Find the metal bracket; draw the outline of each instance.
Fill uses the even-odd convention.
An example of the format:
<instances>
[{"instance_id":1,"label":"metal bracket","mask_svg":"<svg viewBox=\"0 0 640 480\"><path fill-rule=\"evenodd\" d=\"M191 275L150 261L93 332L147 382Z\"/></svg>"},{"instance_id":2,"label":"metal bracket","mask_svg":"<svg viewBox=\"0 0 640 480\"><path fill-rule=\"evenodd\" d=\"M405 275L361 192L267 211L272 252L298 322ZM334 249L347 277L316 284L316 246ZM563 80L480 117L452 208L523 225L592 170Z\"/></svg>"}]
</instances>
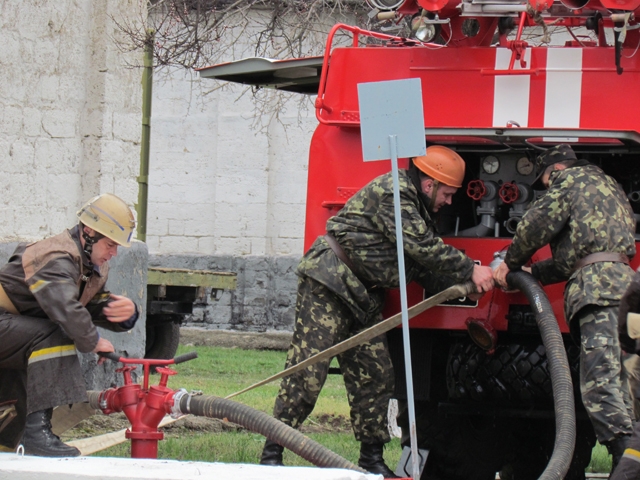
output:
<instances>
[{"instance_id":1,"label":"metal bracket","mask_svg":"<svg viewBox=\"0 0 640 480\"><path fill-rule=\"evenodd\" d=\"M411 472L412 468L411 450L409 446L402 447L403 448L401 457L394 473L401 478L412 478ZM428 458L429 450L418 448L419 464L419 474L414 478L421 478Z\"/></svg>"}]
</instances>

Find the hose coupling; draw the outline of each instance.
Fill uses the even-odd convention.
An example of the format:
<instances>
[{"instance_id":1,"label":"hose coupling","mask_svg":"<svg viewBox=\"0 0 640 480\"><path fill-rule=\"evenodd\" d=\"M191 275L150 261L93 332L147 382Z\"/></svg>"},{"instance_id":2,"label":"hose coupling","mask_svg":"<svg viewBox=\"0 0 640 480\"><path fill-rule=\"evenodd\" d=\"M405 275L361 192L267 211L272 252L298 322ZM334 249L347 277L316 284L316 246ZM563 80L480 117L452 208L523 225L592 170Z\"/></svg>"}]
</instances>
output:
<instances>
[{"instance_id":1,"label":"hose coupling","mask_svg":"<svg viewBox=\"0 0 640 480\"><path fill-rule=\"evenodd\" d=\"M175 392L173 399L173 403L170 414L171 418L177 419L186 413L180 409L180 403L183 396L188 394L187 389L182 388Z\"/></svg>"}]
</instances>

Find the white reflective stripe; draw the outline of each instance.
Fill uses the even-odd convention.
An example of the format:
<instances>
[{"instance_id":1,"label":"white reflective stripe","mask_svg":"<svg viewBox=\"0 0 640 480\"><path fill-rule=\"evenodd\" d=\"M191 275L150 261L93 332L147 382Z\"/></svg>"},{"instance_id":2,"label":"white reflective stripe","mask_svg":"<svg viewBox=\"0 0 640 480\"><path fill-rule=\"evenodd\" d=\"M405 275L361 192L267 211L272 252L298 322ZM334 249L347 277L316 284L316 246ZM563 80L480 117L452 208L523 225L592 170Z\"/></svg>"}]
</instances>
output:
<instances>
[{"instance_id":1,"label":"white reflective stripe","mask_svg":"<svg viewBox=\"0 0 640 480\"><path fill-rule=\"evenodd\" d=\"M50 359L55 358L78 355L76 349L74 345L62 345L64 346L51 347L35 351L31 354L28 360L28 365L41 361Z\"/></svg>"},{"instance_id":2,"label":"white reflective stripe","mask_svg":"<svg viewBox=\"0 0 640 480\"><path fill-rule=\"evenodd\" d=\"M494 82L494 99L493 126L498 127L506 127L508 122L515 121L522 127L528 127L531 75L496 75ZM510 62L512 53L510 49L502 48L497 48L496 53L495 70L507 70ZM525 57L527 68L531 67L531 49L525 49ZM519 60L515 60L514 69L519 70L521 69Z\"/></svg>"},{"instance_id":3,"label":"white reflective stripe","mask_svg":"<svg viewBox=\"0 0 640 480\"><path fill-rule=\"evenodd\" d=\"M580 120L582 75L582 66L583 48L547 48L547 64L544 122L544 127L555 128L563 127L568 128L580 128Z\"/></svg>"}]
</instances>

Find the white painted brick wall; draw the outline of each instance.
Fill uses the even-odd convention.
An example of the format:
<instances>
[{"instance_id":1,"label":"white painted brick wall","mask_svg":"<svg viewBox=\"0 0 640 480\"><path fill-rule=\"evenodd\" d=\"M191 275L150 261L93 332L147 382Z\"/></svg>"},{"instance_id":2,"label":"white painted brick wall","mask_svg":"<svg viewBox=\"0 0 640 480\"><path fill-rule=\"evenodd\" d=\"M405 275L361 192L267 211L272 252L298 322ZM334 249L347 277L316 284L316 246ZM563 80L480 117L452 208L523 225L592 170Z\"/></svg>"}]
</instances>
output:
<instances>
[{"instance_id":1,"label":"white painted brick wall","mask_svg":"<svg viewBox=\"0 0 640 480\"><path fill-rule=\"evenodd\" d=\"M252 129L255 111L251 95L242 95L243 87L230 85L203 96L204 91L221 85L211 80L202 80L194 73L179 71L162 71L155 74L151 135L148 243L150 252L159 254L184 253L244 255L302 254L306 195L308 145L317 122L312 110L302 111L300 126L297 98L290 102L289 112L280 113L287 128L273 120L267 127L269 134Z\"/></svg>"},{"instance_id":2,"label":"white painted brick wall","mask_svg":"<svg viewBox=\"0 0 640 480\"><path fill-rule=\"evenodd\" d=\"M110 16L136 22L142 2L132 0L33 2L6 0L0 3L0 184L0 242L35 239L54 234L74 223L76 210L86 199L100 192L115 192L132 205L137 202L141 121L141 70L125 66L140 63L140 58L122 55L112 41L120 35ZM196 72L155 72L152 119L147 242L151 253L184 253L236 255L277 255L302 254L308 146L317 121L310 103L299 113L299 96L294 95L286 109L279 110L280 122L268 119L268 114L256 122L253 97L238 86L219 88L223 83L200 79ZM230 50L251 52L251 45L235 45ZM253 123L263 124L263 132L252 128Z\"/></svg>"},{"instance_id":3,"label":"white painted brick wall","mask_svg":"<svg viewBox=\"0 0 640 480\"><path fill-rule=\"evenodd\" d=\"M3 0L0 6L0 145L0 242L36 239L58 233L76 222L75 211L90 197L102 192L117 193L133 206L137 198L137 177L139 169L139 147L141 127L141 70L128 68L127 64L140 63L139 55L122 55L112 40L117 34L112 18L136 20L140 2L132 0L108 0L100 2L89 0L60 0L56 2L27 2L20 0Z\"/></svg>"}]
</instances>

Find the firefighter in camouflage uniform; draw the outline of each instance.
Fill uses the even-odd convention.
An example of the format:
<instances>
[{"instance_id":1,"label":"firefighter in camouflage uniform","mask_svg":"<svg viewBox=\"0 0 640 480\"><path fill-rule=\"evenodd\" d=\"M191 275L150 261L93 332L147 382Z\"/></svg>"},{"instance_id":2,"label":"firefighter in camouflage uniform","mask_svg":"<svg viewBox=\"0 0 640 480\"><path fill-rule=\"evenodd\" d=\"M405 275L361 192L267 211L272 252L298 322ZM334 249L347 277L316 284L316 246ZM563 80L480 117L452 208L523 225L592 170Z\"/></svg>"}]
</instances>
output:
<instances>
[{"instance_id":1,"label":"firefighter in camouflage uniform","mask_svg":"<svg viewBox=\"0 0 640 480\"><path fill-rule=\"evenodd\" d=\"M502 264L496 269L494 276L497 283L506 288L506 276L509 271L521 269L536 251L547 244L551 246L552 258L531 265L531 274L544 285L565 281L565 317L575 338L580 338L580 385L582 400L600 443L606 445L613 458L614 469L622 454L632 431L632 413L626 378L622 368L617 316L620 300L634 273L629 266L629 257L635 255L635 222L632 209L621 187L598 167L583 160L578 160L570 145L561 144L544 152L537 160L539 175L534 185L542 184L548 191L530 205L520 223Z\"/></svg>"},{"instance_id":2,"label":"firefighter in camouflage uniform","mask_svg":"<svg viewBox=\"0 0 640 480\"><path fill-rule=\"evenodd\" d=\"M318 238L296 268L299 279L294 334L285 367L292 366L334 345L380 321L385 289L399 287L399 279L394 215L393 182L391 172L375 179L350 198L338 214L327 221L327 235ZM398 172L407 281L417 281L429 291L434 292L471 279L481 293L494 287L490 268L477 265L465 254L446 244L437 236L431 216L450 201L464 179L465 163L458 154L444 146L430 146L424 156L411 159L410 169ZM394 376L385 336L374 339L338 356L351 410L351 422L356 439L361 443L359 465L367 471L391 478L396 477L383 461L383 445L391 440L387 427L387 410L394 386ZM274 417L295 428L299 427L313 409L328 372L329 362L325 360L283 379L274 409ZM267 439L260 463L267 465L282 465L283 447Z\"/></svg>"},{"instance_id":3,"label":"firefighter in camouflage uniform","mask_svg":"<svg viewBox=\"0 0 640 480\"><path fill-rule=\"evenodd\" d=\"M118 246L129 246L135 224L132 213L124 201L114 195L104 194L90 200L78 213L79 222L77 226L58 235L30 244L20 244L0 271L0 403L14 402L17 415L0 433L0 450L13 450L21 442L26 454L57 457L76 456L81 453L75 448L64 444L51 430L52 407L87 401L86 388L77 352L114 352L113 344L98 334L96 325L115 331L127 331L133 327L138 317L138 309L131 299L105 292L109 259L116 255Z\"/></svg>"}]
</instances>

